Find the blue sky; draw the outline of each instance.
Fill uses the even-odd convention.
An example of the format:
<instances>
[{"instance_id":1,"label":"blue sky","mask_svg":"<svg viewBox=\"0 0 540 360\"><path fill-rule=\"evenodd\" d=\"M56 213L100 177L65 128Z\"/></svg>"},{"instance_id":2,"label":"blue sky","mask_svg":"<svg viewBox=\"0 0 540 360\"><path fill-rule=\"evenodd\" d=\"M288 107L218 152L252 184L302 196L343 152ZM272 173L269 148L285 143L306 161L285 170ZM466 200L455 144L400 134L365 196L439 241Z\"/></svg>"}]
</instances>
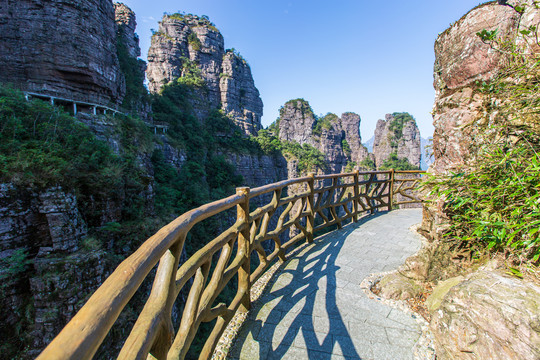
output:
<instances>
[{"instance_id":1,"label":"blue sky","mask_svg":"<svg viewBox=\"0 0 540 360\"><path fill-rule=\"evenodd\" d=\"M303 98L309 101L316 114L354 112L362 117L361 132L363 140L368 140L373 134L377 120L387 113L407 111L415 117L423 137L431 136L433 131L431 113L434 97L433 82L434 42L438 34L480 2L476 0L388 0L384 1L344 0L324 1L310 0L121 0L136 12L143 60L150 44L151 29L156 29L163 13L183 12L209 16L224 36L226 48L236 48L249 63L264 104L263 126L267 126L278 117L279 108L289 99Z\"/></svg>"}]
</instances>

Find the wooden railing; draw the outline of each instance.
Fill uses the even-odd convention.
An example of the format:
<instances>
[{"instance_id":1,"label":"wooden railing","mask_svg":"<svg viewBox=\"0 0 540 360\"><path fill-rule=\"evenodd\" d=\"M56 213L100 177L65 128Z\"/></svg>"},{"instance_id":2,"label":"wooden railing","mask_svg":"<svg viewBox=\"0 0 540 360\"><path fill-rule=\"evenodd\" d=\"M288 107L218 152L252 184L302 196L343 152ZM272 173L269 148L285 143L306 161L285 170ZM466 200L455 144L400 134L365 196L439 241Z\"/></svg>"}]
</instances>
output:
<instances>
[{"instance_id":1,"label":"wooden railing","mask_svg":"<svg viewBox=\"0 0 540 360\"><path fill-rule=\"evenodd\" d=\"M339 228L346 222L357 221L360 216L374 212L378 209L390 210L394 207L420 201L413 192L423 171L357 172L333 175L309 176L280 182L252 189L246 187L238 188L236 194L187 212L160 230L150 238L134 253L122 262L59 334L40 355L37 359L91 359L128 302L154 267L159 263L148 299L120 352L118 359L184 359L201 323L217 320L200 353L199 359L209 359L221 335L235 313L248 311L250 307L250 285L258 279L275 259L287 260L287 251L304 238L311 243L316 232L333 225ZM236 222L179 265L186 237L194 224L236 207ZM172 318L173 306L182 289L187 293L178 329L174 328ZM215 303L218 296L234 277L237 277L235 296L229 303ZM252 272L251 265L257 261L251 259L253 253L257 254L258 264ZM250 212L252 203L265 204ZM274 246L262 246L269 242Z\"/></svg>"}]
</instances>

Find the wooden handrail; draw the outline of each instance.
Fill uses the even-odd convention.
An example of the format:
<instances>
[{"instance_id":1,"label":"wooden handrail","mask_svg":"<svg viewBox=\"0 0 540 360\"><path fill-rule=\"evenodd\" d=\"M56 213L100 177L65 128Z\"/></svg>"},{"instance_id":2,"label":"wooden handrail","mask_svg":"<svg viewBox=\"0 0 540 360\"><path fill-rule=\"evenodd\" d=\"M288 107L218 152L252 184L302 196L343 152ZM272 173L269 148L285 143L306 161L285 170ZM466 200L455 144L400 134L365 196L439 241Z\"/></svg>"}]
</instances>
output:
<instances>
[{"instance_id":1,"label":"wooden handrail","mask_svg":"<svg viewBox=\"0 0 540 360\"><path fill-rule=\"evenodd\" d=\"M357 221L361 213L372 213L381 208L391 209L399 205L422 202L414 192L424 171L387 171L357 172L326 175L310 174L304 177L282 181L253 189L239 187L236 194L189 211L162 228L129 257L125 259L96 291L81 309L40 355L37 359L91 359L124 308L153 268L159 263L149 297L119 355L118 359L146 359L150 354L157 359L184 359L201 323L217 320L213 330L207 339L199 358L209 359L220 337L235 313L248 311L250 307L249 286L262 275L274 260L286 261L287 251L302 239L312 242L316 232L333 225L339 228L347 221ZM195 224L235 207L237 214L236 222L199 250L183 263L179 263L187 234ZM171 318L173 307L180 291L190 284L179 329L175 331ZM236 294L229 304L214 304L218 296L236 275L238 279ZM262 203L270 193L272 200L265 205L250 212L250 201L256 198ZM295 185L295 193L283 198L284 189ZM259 265L251 271L252 253L257 254ZM273 250L263 247L265 241L273 242Z\"/></svg>"}]
</instances>

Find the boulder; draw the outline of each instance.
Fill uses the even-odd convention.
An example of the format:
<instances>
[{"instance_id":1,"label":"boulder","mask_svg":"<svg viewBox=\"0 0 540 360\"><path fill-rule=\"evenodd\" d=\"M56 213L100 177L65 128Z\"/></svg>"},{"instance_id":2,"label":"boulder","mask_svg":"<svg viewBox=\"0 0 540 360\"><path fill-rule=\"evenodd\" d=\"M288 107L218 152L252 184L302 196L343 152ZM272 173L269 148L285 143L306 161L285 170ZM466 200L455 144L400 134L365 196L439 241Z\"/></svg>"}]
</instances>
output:
<instances>
[{"instance_id":1,"label":"boulder","mask_svg":"<svg viewBox=\"0 0 540 360\"><path fill-rule=\"evenodd\" d=\"M540 287L533 283L507 276L495 271L480 270L464 278L453 278L439 284L428 302L432 316L430 327L434 335L436 351L439 359L488 359L492 360L505 359L536 360L540 358Z\"/></svg>"}]
</instances>

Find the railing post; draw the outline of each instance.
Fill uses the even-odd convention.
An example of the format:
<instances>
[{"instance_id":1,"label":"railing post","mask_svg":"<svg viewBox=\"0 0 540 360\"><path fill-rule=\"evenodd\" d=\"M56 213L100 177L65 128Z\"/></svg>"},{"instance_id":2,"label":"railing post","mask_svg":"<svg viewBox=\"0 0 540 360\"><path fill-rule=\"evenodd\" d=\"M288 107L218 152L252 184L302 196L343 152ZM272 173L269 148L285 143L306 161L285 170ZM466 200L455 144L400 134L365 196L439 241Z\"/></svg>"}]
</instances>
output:
<instances>
[{"instance_id":1,"label":"railing post","mask_svg":"<svg viewBox=\"0 0 540 360\"><path fill-rule=\"evenodd\" d=\"M314 226L315 228L314 219L315 216L314 211L314 181L315 173L308 173L309 178L308 182L309 192L307 206L307 210L308 212L306 228L307 234L307 239L308 243L312 243L314 238Z\"/></svg>"},{"instance_id":2,"label":"railing post","mask_svg":"<svg viewBox=\"0 0 540 360\"><path fill-rule=\"evenodd\" d=\"M394 184L395 170L393 169L391 169L390 176L390 185L389 194L388 211L392 211L392 206L394 194Z\"/></svg>"},{"instance_id":3,"label":"railing post","mask_svg":"<svg viewBox=\"0 0 540 360\"><path fill-rule=\"evenodd\" d=\"M354 194L353 203L353 218L354 222L358 222L358 204L359 198L358 200L359 194L359 171L357 168L354 172L354 181L353 190L354 188L353 196Z\"/></svg>"},{"instance_id":4,"label":"railing post","mask_svg":"<svg viewBox=\"0 0 540 360\"><path fill-rule=\"evenodd\" d=\"M249 241L250 237L249 214L249 197L250 187L238 187L236 190L237 195L243 196L244 200L239 204L237 206L237 222L240 224L245 224L244 229L238 234L238 251L244 252L244 261L242 266L238 271L238 288L243 294L242 304L239 309L240 313L249 311L250 307L250 260L251 250Z\"/></svg>"}]
</instances>

